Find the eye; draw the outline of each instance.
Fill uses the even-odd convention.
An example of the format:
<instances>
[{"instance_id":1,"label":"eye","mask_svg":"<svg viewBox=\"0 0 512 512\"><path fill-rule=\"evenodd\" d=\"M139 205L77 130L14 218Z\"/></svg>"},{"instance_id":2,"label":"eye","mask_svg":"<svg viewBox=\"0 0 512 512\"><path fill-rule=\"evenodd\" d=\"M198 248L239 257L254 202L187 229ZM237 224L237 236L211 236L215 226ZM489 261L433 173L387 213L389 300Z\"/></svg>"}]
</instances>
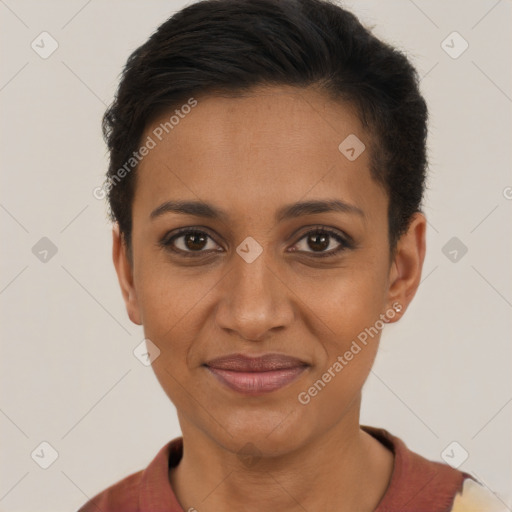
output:
<instances>
[{"instance_id":1,"label":"eye","mask_svg":"<svg viewBox=\"0 0 512 512\"><path fill-rule=\"evenodd\" d=\"M179 256L192 257L204 256L216 252L222 252L223 250L206 231L190 228L182 228L176 232L168 234L160 241L160 245L166 249L178 254ZM316 257L324 257L333 256L342 251L353 247L350 238L328 228L318 227L304 234L294 246L290 252L301 252Z\"/></svg>"},{"instance_id":2,"label":"eye","mask_svg":"<svg viewBox=\"0 0 512 512\"><path fill-rule=\"evenodd\" d=\"M347 239L337 232L326 228L316 228L306 233L297 243L292 250L294 252L304 252L317 257L322 257L333 256L345 249L351 248L352 244Z\"/></svg>"},{"instance_id":3,"label":"eye","mask_svg":"<svg viewBox=\"0 0 512 512\"><path fill-rule=\"evenodd\" d=\"M215 252L219 251L219 246L207 232L196 229L184 228L175 233L164 237L164 239L159 243L166 248L174 252L179 253L184 256L200 256L206 253Z\"/></svg>"}]
</instances>

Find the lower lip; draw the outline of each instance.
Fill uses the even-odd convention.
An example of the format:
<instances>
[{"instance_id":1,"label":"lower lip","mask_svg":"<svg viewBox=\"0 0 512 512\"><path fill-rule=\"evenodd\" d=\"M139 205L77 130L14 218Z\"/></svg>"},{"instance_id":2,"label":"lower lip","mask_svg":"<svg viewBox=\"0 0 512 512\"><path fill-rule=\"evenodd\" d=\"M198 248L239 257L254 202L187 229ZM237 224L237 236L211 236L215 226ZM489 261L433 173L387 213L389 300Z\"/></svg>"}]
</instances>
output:
<instances>
[{"instance_id":1,"label":"lower lip","mask_svg":"<svg viewBox=\"0 0 512 512\"><path fill-rule=\"evenodd\" d=\"M233 390L244 394L257 395L274 391L282 388L298 378L306 368L305 366L262 372L241 372L208 367L207 368L218 380Z\"/></svg>"}]
</instances>

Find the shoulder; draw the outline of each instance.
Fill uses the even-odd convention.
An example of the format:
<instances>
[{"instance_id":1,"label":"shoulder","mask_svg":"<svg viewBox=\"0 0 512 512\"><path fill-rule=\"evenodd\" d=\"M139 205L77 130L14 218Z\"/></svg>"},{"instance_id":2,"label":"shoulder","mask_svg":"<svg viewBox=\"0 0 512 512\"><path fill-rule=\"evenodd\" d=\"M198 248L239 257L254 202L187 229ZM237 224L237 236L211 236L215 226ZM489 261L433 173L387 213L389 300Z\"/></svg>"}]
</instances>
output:
<instances>
[{"instance_id":1,"label":"shoulder","mask_svg":"<svg viewBox=\"0 0 512 512\"><path fill-rule=\"evenodd\" d=\"M408 449L404 442L383 429L366 426L362 428L394 453L395 459L392 477L387 490L375 512L509 512L509 508L489 490L478 482L469 474L458 470L446 464L429 460Z\"/></svg>"},{"instance_id":2,"label":"shoulder","mask_svg":"<svg viewBox=\"0 0 512 512\"><path fill-rule=\"evenodd\" d=\"M462 490L465 479L471 479L470 475L443 463L431 461L408 449L404 442L383 429L364 426L363 429L378 440L394 453L394 465L391 479L386 492L380 502L376 512L446 512L451 510L456 496Z\"/></svg>"},{"instance_id":3,"label":"shoulder","mask_svg":"<svg viewBox=\"0 0 512 512\"><path fill-rule=\"evenodd\" d=\"M99 510L106 512L111 511L138 512L138 500L140 484L143 474L142 470L126 477L109 487L95 496L80 508L78 512L96 512Z\"/></svg>"},{"instance_id":4,"label":"shoulder","mask_svg":"<svg viewBox=\"0 0 512 512\"><path fill-rule=\"evenodd\" d=\"M80 508L78 512L156 512L161 509L161 504L166 503L166 512L182 511L172 490L168 476L170 467L177 465L182 455L183 444L181 436L163 446L151 462L145 469L129 475L96 495Z\"/></svg>"},{"instance_id":5,"label":"shoulder","mask_svg":"<svg viewBox=\"0 0 512 512\"><path fill-rule=\"evenodd\" d=\"M477 482L471 479L464 480L462 491L456 495L451 512L479 512L483 511L488 512L508 512L510 509L491 492Z\"/></svg>"}]
</instances>

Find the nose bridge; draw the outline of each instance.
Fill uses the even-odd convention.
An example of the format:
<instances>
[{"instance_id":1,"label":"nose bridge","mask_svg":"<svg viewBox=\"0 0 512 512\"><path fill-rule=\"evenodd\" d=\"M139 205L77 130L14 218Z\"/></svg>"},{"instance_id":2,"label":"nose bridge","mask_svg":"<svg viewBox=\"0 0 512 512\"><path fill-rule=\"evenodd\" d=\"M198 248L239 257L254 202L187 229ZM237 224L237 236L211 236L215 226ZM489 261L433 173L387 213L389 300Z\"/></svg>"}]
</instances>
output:
<instances>
[{"instance_id":1,"label":"nose bridge","mask_svg":"<svg viewBox=\"0 0 512 512\"><path fill-rule=\"evenodd\" d=\"M267 255L262 253L254 261L249 262L240 257L235 264L232 287L237 296L239 304L248 299L251 300L254 306L270 306L269 302L273 301L273 287L272 280L275 279L270 269Z\"/></svg>"},{"instance_id":2,"label":"nose bridge","mask_svg":"<svg viewBox=\"0 0 512 512\"><path fill-rule=\"evenodd\" d=\"M292 307L287 296L286 289L276 276L269 257L270 251L266 248L254 260L246 259L238 253L233 255L232 267L225 285L219 307L217 311L217 321L220 327L236 332L245 339L258 340L265 338L268 331L288 325L293 317ZM240 249L246 248L242 243Z\"/></svg>"}]
</instances>

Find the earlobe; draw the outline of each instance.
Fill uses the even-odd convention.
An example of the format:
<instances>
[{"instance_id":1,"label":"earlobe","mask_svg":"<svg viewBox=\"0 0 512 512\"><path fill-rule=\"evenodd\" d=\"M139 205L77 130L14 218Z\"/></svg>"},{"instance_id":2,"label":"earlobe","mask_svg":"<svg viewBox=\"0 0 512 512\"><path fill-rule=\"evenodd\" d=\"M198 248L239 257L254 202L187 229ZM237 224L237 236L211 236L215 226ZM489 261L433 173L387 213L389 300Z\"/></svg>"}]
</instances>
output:
<instances>
[{"instance_id":1,"label":"earlobe","mask_svg":"<svg viewBox=\"0 0 512 512\"><path fill-rule=\"evenodd\" d=\"M392 308L397 313L390 322L395 322L402 316L415 295L420 283L422 270L426 248L426 218L422 213L418 212L413 215L407 232L403 234L398 242L393 261L390 270L390 282L387 308Z\"/></svg>"},{"instance_id":2,"label":"earlobe","mask_svg":"<svg viewBox=\"0 0 512 512\"><path fill-rule=\"evenodd\" d=\"M133 268L128 256L128 249L119 228L119 224L115 223L112 230L113 242L113 247L112 254L113 260L121 290L129 318L134 323L138 325L142 324L133 277Z\"/></svg>"}]
</instances>

